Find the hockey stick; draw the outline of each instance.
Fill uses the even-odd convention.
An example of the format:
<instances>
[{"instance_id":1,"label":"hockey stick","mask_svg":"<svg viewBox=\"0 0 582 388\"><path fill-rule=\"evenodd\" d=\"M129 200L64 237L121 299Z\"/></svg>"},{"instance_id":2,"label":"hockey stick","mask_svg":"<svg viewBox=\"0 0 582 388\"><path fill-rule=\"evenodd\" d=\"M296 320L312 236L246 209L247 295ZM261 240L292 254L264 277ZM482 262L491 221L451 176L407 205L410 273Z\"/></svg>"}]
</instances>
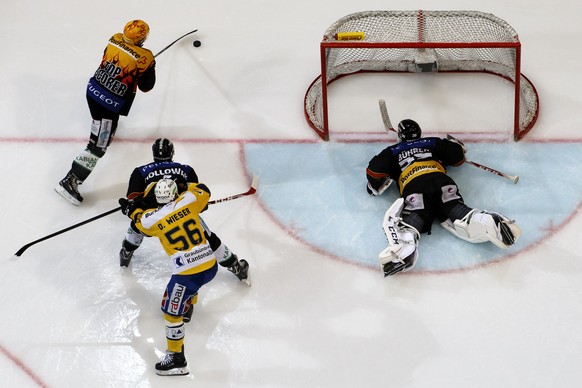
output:
<instances>
[{"instance_id":1,"label":"hockey stick","mask_svg":"<svg viewBox=\"0 0 582 388\"><path fill-rule=\"evenodd\" d=\"M121 206L120 206L78 223L41 238L37 240L31 242L21 247L15 254L16 257L20 257L29 247L36 244L74 229L94 221L121 210ZM254 174L251 186L247 192L239 194L224 198L212 201L209 201L209 204L215 204L236 199L245 196L251 195L255 193L258 186L258 177Z\"/></svg>"},{"instance_id":2,"label":"hockey stick","mask_svg":"<svg viewBox=\"0 0 582 388\"><path fill-rule=\"evenodd\" d=\"M104 217L120 210L122 207L118 207L113 209L76 224L56 232L29 243L20 248L15 254L15 256L20 257L25 250L31 246L71 230Z\"/></svg>"},{"instance_id":3,"label":"hockey stick","mask_svg":"<svg viewBox=\"0 0 582 388\"><path fill-rule=\"evenodd\" d=\"M510 175L502 172L480 164L470 160L466 160L464 161L476 167L489 172L507 179L511 180L513 184L516 184L519 180L519 176L515 175L515 176Z\"/></svg>"},{"instance_id":4,"label":"hockey stick","mask_svg":"<svg viewBox=\"0 0 582 388\"><path fill-rule=\"evenodd\" d=\"M219 203L236 199L245 196L251 195L255 193L258 186L258 177L255 175L253 175L251 186L248 191L245 192L220 199L211 201L209 201L209 204L215 204Z\"/></svg>"},{"instance_id":5,"label":"hockey stick","mask_svg":"<svg viewBox=\"0 0 582 388\"><path fill-rule=\"evenodd\" d=\"M397 132L392 125L392 124L389 117L385 100L381 99L377 102L379 102L379 106L383 123L386 131L389 132L391 131L396 133Z\"/></svg>"},{"instance_id":6,"label":"hockey stick","mask_svg":"<svg viewBox=\"0 0 582 388\"><path fill-rule=\"evenodd\" d=\"M470 160L466 159L465 158L465 162L473 166L502 177L511 180L515 185L519 180L519 176L515 175L515 176L507 174ZM393 127L390 120L387 109L386 105L385 100L381 99L379 101L379 106L384 126L387 132L397 132ZM447 138L455 141L460 144L465 148L462 142L450 135L447 135Z\"/></svg>"},{"instance_id":7,"label":"hockey stick","mask_svg":"<svg viewBox=\"0 0 582 388\"><path fill-rule=\"evenodd\" d=\"M189 32L183 35L168 45L163 49L161 51L154 55L154 58L160 55L161 54L176 43L183 38L189 35L198 31L197 29L194 30Z\"/></svg>"},{"instance_id":8,"label":"hockey stick","mask_svg":"<svg viewBox=\"0 0 582 388\"><path fill-rule=\"evenodd\" d=\"M484 170L494 174L510 180L515 184L519 181L519 176L515 175L515 176L507 174L489 167L487 166L482 165L473 161L469 160L466 159L465 162L470 164L476 167ZM460 144L464 147L463 143L451 135L447 134L447 138L452 140Z\"/></svg>"}]
</instances>

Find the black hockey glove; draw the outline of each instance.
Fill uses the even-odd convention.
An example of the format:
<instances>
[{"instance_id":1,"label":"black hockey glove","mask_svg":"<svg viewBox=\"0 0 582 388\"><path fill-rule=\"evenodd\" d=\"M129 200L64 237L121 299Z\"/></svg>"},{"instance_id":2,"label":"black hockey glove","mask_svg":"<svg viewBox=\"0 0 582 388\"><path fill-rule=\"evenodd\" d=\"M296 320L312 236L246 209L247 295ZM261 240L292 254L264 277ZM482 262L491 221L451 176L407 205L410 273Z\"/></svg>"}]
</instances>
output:
<instances>
[{"instance_id":1,"label":"black hockey glove","mask_svg":"<svg viewBox=\"0 0 582 388\"><path fill-rule=\"evenodd\" d=\"M203 183L199 183L198 182L197 187L200 189L207 192L209 194L211 194L211 192L207 185L206 185Z\"/></svg>"},{"instance_id":2,"label":"black hockey glove","mask_svg":"<svg viewBox=\"0 0 582 388\"><path fill-rule=\"evenodd\" d=\"M131 217L131 215L135 210L139 208L138 204L136 202L129 200L126 198L119 198L118 202L120 203L122 213L129 217Z\"/></svg>"},{"instance_id":3,"label":"black hockey glove","mask_svg":"<svg viewBox=\"0 0 582 388\"><path fill-rule=\"evenodd\" d=\"M197 186L200 189L207 192L209 194L211 194L210 189L203 183L198 183ZM201 213L207 210L208 208L208 204L206 204L206 206L200 211Z\"/></svg>"}]
</instances>

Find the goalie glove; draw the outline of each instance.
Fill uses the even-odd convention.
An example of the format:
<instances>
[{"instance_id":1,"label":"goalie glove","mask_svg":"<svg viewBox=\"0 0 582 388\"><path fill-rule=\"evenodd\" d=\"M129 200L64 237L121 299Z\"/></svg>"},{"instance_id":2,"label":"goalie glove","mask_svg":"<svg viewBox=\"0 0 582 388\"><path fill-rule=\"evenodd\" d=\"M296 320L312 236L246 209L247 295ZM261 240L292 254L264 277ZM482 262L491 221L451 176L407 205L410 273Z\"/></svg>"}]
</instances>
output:
<instances>
[{"instance_id":1,"label":"goalie glove","mask_svg":"<svg viewBox=\"0 0 582 388\"><path fill-rule=\"evenodd\" d=\"M391 185L393 181L391 178L386 178L383 182L378 188L379 189L375 189L369 181L367 184L367 192L371 195L378 196L382 194Z\"/></svg>"},{"instance_id":2,"label":"goalie glove","mask_svg":"<svg viewBox=\"0 0 582 388\"><path fill-rule=\"evenodd\" d=\"M462 147L463 151L463 153L465 153L467 152L467 148L462 141L461 141L449 134L447 134L447 138L446 139L450 141L458 144Z\"/></svg>"}]
</instances>

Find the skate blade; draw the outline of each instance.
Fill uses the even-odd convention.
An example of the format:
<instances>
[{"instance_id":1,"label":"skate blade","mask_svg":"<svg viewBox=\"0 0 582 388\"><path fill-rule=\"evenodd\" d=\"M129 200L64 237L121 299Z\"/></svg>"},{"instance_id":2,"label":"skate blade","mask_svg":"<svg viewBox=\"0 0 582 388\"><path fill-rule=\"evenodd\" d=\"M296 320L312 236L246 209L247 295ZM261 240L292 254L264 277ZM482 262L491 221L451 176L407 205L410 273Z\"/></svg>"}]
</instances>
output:
<instances>
[{"instance_id":1,"label":"skate blade","mask_svg":"<svg viewBox=\"0 0 582 388\"><path fill-rule=\"evenodd\" d=\"M56 184L58 185L54 188L55 192L56 192L71 203L76 206L80 206L81 203L75 198L70 195L60 184Z\"/></svg>"},{"instance_id":2,"label":"skate blade","mask_svg":"<svg viewBox=\"0 0 582 388\"><path fill-rule=\"evenodd\" d=\"M382 268L384 274L384 278L401 272L406 272L408 267L410 266L405 263L399 263L393 266L385 265Z\"/></svg>"},{"instance_id":3,"label":"skate blade","mask_svg":"<svg viewBox=\"0 0 582 388\"><path fill-rule=\"evenodd\" d=\"M249 287L251 286L251 279L249 274L247 274L247 278L240 281L244 283Z\"/></svg>"},{"instance_id":4,"label":"skate blade","mask_svg":"<svg viewBox=\"0 0 582 388\"><path fill-rule=\"evenodd\" d=\"M168 370L156 370L156 374L162 376L173 376L188 375L189 371L187 367L184 367L180 368L175 368Z\"/></svg>"}]
</instances>

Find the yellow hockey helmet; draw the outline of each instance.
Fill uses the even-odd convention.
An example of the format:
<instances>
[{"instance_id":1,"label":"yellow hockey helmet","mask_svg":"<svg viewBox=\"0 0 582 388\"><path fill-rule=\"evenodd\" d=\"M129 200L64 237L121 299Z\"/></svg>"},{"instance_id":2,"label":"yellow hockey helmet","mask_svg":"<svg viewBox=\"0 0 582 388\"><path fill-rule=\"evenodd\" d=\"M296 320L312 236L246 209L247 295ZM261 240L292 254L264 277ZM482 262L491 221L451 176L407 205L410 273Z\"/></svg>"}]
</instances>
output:
<instances>
[{"instance_id":1,"label":"yellow hockey helmet","mask_svg":"<svg viewBox=\"0 0 582 388\"><path fill-rule=\"evenodd\" d=\"M123 36L125 41L140 46L144 43L147 38L149 34L149 27L147 23L142 20L132 20L125 25L123 32Z\"/></svg>"}]
</instances>

